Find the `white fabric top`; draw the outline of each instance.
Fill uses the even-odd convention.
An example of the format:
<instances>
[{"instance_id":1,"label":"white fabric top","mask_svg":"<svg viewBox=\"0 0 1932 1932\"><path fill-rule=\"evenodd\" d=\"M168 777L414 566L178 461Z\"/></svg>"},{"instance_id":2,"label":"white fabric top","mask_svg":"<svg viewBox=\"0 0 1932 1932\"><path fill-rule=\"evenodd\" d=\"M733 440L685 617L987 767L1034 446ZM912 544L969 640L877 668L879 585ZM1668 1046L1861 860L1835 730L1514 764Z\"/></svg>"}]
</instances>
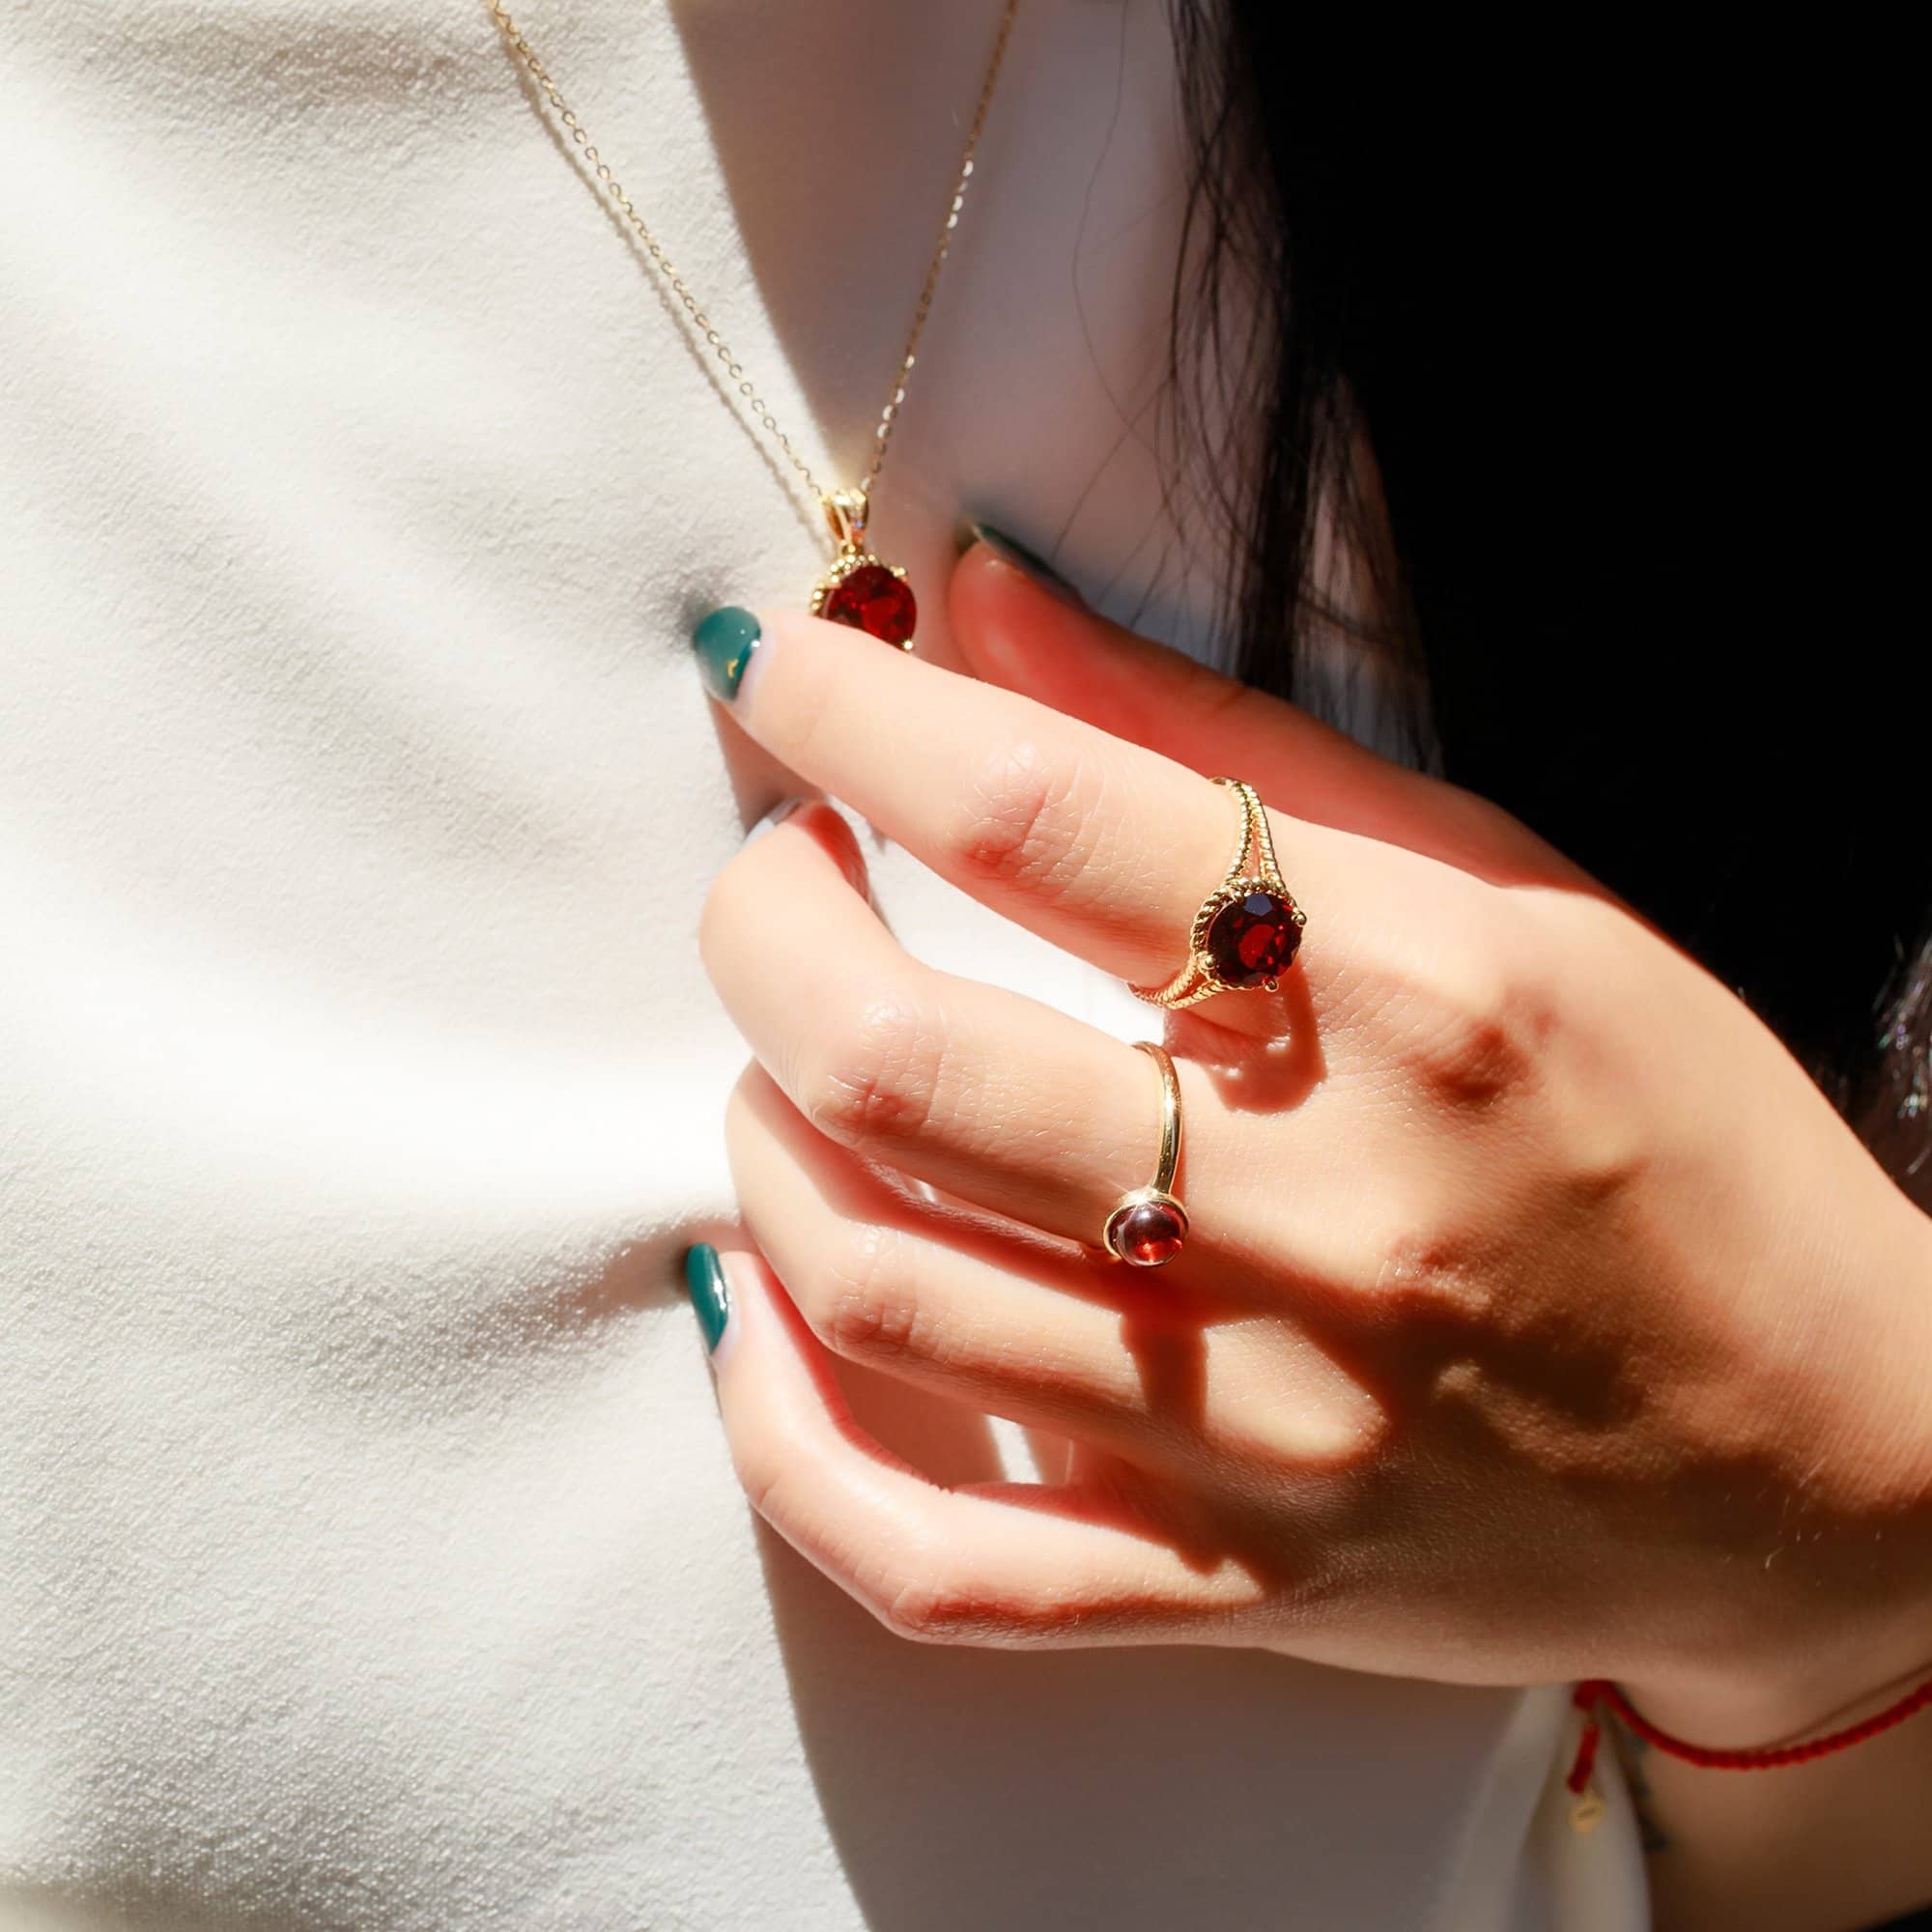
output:
<instances>
[{"instance_id":1,"label":"white fabric top","mask_svg":"<svg viewBox=\"0 0 1932 1932\"><path fill-rule=\"evenodd\" d=\"M1646 1917L1628 1804L1578 1836L1558 1789L1575 1725L1560 1686L1524 1694L1419 1686L1207 1648L1018 1656L902 1644L760 1528L732 1479L679 1256L731 1214L719 1118L743 1052L698 969L698 903L749 820L787 788L708 709L687 649L692 619L715 604L803 594L824 559L820 532L662 298L638 247L510 58L482 0L12 0L0 18L0 1923L45 1932L952 1932L1264 1927L1632 1932ZM1204 649L1208 588L1158 498L1160 350L1183 175L1158 0L1030 0L886 475L874 535L926 588L922 647L946 656L941 585L961 513L981 514L1049 552L1112 612ZM531 0L518 21L786 424L836 477L859 468L955 162L998 3ZM915 952L1128 1026L1112 986L881 851L878 895ZM1017 1449L903 1398L889 1433L943 1476Z\"/></svg>"}]
</instances>

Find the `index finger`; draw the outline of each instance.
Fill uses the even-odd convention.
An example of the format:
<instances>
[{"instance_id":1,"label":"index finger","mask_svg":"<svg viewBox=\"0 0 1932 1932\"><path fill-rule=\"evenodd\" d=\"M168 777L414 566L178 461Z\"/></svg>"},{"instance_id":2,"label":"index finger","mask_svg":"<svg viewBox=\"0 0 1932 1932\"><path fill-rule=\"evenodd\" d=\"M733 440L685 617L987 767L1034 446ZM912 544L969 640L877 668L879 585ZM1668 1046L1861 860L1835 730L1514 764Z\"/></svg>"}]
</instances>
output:
<instances>
[{"instance_id":1,"label":"index finger","mask_svg":"<svg viewBox=\"0 0 1932 1932\"><path fill-rule=\"evenodd\" d=\"M706 675L749 734L804 779L844 801L938 872L1015 922L1134 984L1161 983L1185 962L1195 912L1228 872L1243 821L1236 797L1180 764L1017 695L885 648L855 630L782 609L735 613L734 678ZM1325 936L1332 910L1343 902L1342 869L1363 862L1339 850L1344 843L1374 851L1378 842L1269 811L1289 888Z\"/></svg>"}]
</instances>

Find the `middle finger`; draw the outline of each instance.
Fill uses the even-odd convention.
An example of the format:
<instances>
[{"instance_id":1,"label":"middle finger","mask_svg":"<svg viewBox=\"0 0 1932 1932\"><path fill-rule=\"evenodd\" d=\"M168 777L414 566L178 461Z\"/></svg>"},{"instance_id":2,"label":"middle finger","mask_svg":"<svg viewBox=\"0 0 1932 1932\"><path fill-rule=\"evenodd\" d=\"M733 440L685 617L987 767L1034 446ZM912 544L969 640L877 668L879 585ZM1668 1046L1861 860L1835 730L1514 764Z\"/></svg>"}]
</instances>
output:
<instances>
[{"instance_id":1,"label":"middle finger","mask_svg":"<svg viewBox=\"0 0 1932 1932\"><path fill-rule=\"evenodd\" d=\"M799 1112L828 1138L998 1213L1094 1246L1119 1196L1150 1180L1159 1139L1159 1077L1145 1056L1114 1037L1019 994L933 970L906 953L856 891L836 856L838 815L820 804L805 808L741 850L713 886L699 935L708 974L751 1049ZM1190 1173L1226 1173L1225 1116L1193 1066L1179 1066L1188 1117L1179 1189L1201 1228L1222 1224L1214 1203L1187 1197ZM774 970L771 938L785 934L782 971Z\"/></svg>"},{"instance_id":2,"label":"middle finger","mask_svg":"<svg viewBox=\"0 0 1932 1932\"><path fill-rule=\"evenodd\" d=\"M794 611L758 612L757 632L730 703L739 724L793 771L847 804L944 876L1028 928L1135 984L1160 983L1185 961L1195 911L1226 873L1242 821L1236 798L1180 764L1020 696L884 649L859 632ZM1336 964L1330 915L1378 862L1378 841L1271 812L1293 893L1321 910L1324 973ZM1250 1021L1239 1001L1218 1018Z\"/></svg>"}]
</instances>

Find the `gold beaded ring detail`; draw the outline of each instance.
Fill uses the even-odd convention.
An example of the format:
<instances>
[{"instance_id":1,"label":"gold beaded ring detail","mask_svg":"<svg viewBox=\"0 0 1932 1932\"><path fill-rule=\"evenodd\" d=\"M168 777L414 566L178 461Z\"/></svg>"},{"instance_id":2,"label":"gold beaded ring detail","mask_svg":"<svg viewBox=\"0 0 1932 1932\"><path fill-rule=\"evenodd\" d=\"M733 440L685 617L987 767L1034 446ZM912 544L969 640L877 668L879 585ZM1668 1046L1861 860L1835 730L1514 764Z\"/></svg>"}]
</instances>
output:
<instances>
[{"instance_id":1,"label":"gold beaded ring detail","mask_svg":"<svg viewBox=\"0 0 1932 1932\"><path fill-rule=\"evenodd\" d=\"M1225 878L1204 901L1193 922L1187 961L1163 986L1131 986L1137 997L1167 1009L1184 1009L1221 992L1247 990L1274 992L1296 955L1307 918L1281 878L1264 806L1252 786L1235 778L1219 777L1212 781L1234 792L1241 809L1240 838Z\"/></svg>"}]
</instances>

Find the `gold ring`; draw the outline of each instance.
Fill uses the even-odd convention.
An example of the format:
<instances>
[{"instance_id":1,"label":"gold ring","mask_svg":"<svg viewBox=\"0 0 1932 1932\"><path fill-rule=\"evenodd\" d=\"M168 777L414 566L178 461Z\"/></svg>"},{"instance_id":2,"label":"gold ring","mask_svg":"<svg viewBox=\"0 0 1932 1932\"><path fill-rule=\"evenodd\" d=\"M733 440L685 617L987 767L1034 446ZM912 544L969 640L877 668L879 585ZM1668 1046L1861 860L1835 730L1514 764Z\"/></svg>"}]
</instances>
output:
<instances>
[{"instance_id":1,"label":"gold ring","mask_svg":"<svg viewBox=\"0 0 1932 1932\"><path fill-rule=\"evenodd\" d=\"M1221 776L1212 781L1235 792L1242 812L1239 841L1224 880L1204 901L1192 923L1188 961L1162 986L1129 988L1140 998L1169 1010L1188 1007L1223 991L1255 990L1273 992L1297 953L1306 918L1280 875L1264 809L1253 787L1238 780Z\"/></svg>"},{"instance_id":2,"label":"gold ring","mask_svg":"<svg viewBox=\"0 0 1932 1932\"><path fill-rule=\"evenodd\" d=\"M1102 1242L1115 1258L1135 1266L1151 1267L1165 1264L1180 1252L1190 1226L1186 1210L1172 1191L1181 1150L1182 1124L1179 1086L1173 1060L1163 1047L1151 1041L1138 1041L1135 1048L1151 1056L1159 1070L1162 1099L1161 1148L1151 1184L1122 1196L1106 1220Z\"/></svg>"}]
</instances>

